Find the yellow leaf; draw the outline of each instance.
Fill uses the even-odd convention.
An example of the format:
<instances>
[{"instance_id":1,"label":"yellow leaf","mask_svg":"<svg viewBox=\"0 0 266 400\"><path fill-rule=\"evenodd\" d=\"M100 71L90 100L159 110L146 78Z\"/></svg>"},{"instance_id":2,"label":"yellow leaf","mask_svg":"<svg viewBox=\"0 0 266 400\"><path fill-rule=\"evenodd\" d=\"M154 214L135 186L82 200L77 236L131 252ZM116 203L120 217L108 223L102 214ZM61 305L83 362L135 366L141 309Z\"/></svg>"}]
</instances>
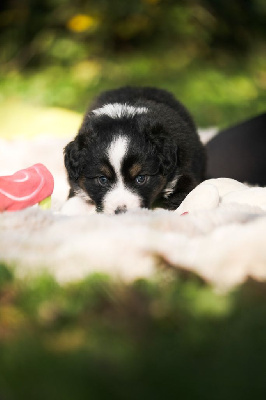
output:
<instances>
[{"instance_id":1,"label":"yellow leaf","mask_svg":"<svg viewBox=\"0 0 266 400\"><path fill-rule=\"evenodd\" d=\"M75 32L83 32L94 28L98 25L98 21L96 18L89 15L81 14L77 14L68 20L67 25L68 29Z\"/></svg>"}]
</instances>

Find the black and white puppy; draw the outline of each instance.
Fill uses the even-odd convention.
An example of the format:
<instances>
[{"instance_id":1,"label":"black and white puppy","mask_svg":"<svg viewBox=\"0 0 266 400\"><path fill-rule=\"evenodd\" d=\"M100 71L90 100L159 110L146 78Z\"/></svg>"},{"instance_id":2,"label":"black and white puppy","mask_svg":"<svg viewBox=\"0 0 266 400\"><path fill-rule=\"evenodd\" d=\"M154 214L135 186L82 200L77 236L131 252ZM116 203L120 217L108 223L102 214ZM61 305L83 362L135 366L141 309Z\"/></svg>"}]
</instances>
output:
<instances>
[{"instance_id":1,"label":"black and white puppy","mask_svg":"<svg viewBox=\"0 0 266 400\"><path fill-rule=\"evenodd\" d=\"M78 196L89 204L95 204L96 211L111 214L116 214L138 208L149 208L160 207L171 210L176 209L188 193L204 179L205 165L205 152L198 135L194 124L188 112L183 105L168 92L160 89L144 87L140 88L126 87L105 92L98 97L85 115L83 122L75 139L65 147L65 164L71 189L69 197Z\"/></svg>"}]
</instances>

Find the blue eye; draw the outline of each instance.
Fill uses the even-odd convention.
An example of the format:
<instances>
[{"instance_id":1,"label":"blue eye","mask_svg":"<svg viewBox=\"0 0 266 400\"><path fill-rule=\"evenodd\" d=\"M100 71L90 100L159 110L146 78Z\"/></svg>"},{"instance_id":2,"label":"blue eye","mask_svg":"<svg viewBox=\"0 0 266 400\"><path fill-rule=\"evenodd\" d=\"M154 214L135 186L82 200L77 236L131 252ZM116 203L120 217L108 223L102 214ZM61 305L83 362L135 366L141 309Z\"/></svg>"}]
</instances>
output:
<instances>
[{"instance_id":1,"label":"blue eye","mask_svg":"<svg viewBox=\"0 0 266 400\"><path fill-rule=\"evenodd\" d=\"M104 176L100 176L99 178L98 176L98 181L101 186L106 186L109 182L108 178Z\"/></svg>"},{"instance_id":2,"label":"blue eye","mask_svg":"<svg viewBox=\"0 0 266 400\"><path fill-rule=\"evenodd\" d=\"M139 185L141 185L145 183L146 181L146 176L144 175L138 175L137 177L136 175L135 182Z\"/></svg>"}]
</instances>

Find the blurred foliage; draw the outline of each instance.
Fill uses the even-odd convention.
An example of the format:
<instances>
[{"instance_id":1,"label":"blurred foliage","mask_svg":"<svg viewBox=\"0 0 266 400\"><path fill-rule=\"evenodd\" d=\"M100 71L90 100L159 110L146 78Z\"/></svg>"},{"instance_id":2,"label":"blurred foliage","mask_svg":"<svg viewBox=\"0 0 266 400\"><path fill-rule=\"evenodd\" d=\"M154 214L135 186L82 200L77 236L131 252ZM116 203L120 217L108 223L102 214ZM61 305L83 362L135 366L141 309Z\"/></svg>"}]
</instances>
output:
<instances>
[{"instance_id":1,"label":"blurred foliage","mask_svg":"<svg viewBox=\"0 0 266 400\"><path fill-rule=\"evenodd\" d=\"M0 396L2 400L33 399L45 400L100 399L160 399L164 398L249 400L265 398L266 324L266 292L264 283L249 281L238 289L226 294L218 294L210 287L194 275L184 277L165 271L151 281L139 280L131 284L122 284L103 275L95 274L81 282L61 287L50 276L43 276L36 279L17 280L10 269L1 264L0 269Z\"/></svg>"},{"instance_id":2,"label":"blurred foliage","mask_svg":"<svg viewBox=\"0 0 266 400\"><path fill-rule=\"evenodd\" d=\"M244 53L254 48L254 44L266 39L265 19L266 15L266 3L262 0L236 0L232 2L220 0L137 0L133 1L119 0L79 0L74 2L70 0L2 0L0 8L1 60L9 66L14 64L23 67L28 67L43 64L54 64L73 65L73 60L80 61L96 55L110 55L120 52L128 52L151 49L167 48L173 51L179 50L185 47L193 47L204 56L213 57L220 51Z\"/></svg>"},{"instance_id":3,"label":"blurred foliage","mask_svg":"<svg viewBox=\"0 0 266 400\"><path fill-rule=\"evenodd\" d=\"M155 85L172 91L189 109L200 126L214 125L224 127L265 110L266 66L266 23L266 3L262 0L237 0L233 2L218 0L79 0L74 2L70 0L2 0L0 4L0 99L2 103L11 99L42 106L69 108L83 113L93 97L102 90L127 85Z\"/></svg>"},{"instance_id":4,"label":"blurred foliage","mask_svg":"<svg viewBox=\"0 0 266 400\"><path fill-rule=\"evenodd\" d=\"M166 51L159 57L154 53L147 56L143 54L133 54L129 56L120 56L96 59L78 62L67 68L58 65L43 68L33 71L19 72L13 69L0 77L0 97L3 113L12 116L14 104L20 102L29 103L35 106L64 107L83 113L93 97L103 90L130 84L135 85L154 85L172 91L188 108L194 117L198 125L202 127L210 125L224 127L265 111L266 97L266 57L260 52L251 53L243 59L239 58L233 60L221 55L216 64L203 60L194 59L187 54ZM3 125L5 118L0 121L0 129L1 135L6 129ZM34 112L36 122L39 116ZM11 117L13 126L15 121ZM19 125L16 132L20 131ZM6 112L9 106L10 112Z\"/></svg>"}]
</instances>

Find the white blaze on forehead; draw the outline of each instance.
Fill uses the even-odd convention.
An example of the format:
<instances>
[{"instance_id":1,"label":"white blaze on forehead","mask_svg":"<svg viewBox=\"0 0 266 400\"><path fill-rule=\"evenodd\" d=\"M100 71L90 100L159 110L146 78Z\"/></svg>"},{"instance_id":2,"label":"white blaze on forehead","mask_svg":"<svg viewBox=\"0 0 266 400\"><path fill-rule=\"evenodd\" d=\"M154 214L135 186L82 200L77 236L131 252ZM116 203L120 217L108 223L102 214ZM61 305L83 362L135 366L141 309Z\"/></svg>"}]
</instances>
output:
<instances>
[{"instance_id":1,"label":"white blaze on forehead","mask_svg":"<svg viewBox=\"0 0 266 400\"><path fill-rule=\"evenodd\" d=\"M98 116L103 115L107 115L112 118L120 118L125 116L128 117L133 117L137 114L141 114L149 112L147 111L149 110L145 107L137 107L123 103L125 104L117 103L110 103L92 111L94 114Z\"/></svg>"},{"instance_id":2,"label":"white blaze on forehead","mask_svg":"<svg viewBox=\"0 0 266 400\"><path fill-rule=\"evenodd\" d=\"M129 143L129 139L123 136L119 136L113 140L110 145L107 153L110 163L113 167L115 171L117 180L115 185L107 192L103 201L103 211L108 214L113 214L117 208L122 208L127 210L139 208L141 205L141 200L138 195L127 188L124 183L123 178L121 171L121 166L127 152Z\"/></svg>"},{"instance_id":3,"label":"white blaze on forehead","mask_svg":"<svg viewBox=\"0 0 266 400\"><path fill-rule=\"evenodd\" d=\"M108 153L107 153L110 163L113 167L117 176L118 179L121 178L121 166L124 158L127 152L128 146L129 141L127 137L123 136L117 136L111 143L108 149Z\"/></svg>"}]
</instances>

